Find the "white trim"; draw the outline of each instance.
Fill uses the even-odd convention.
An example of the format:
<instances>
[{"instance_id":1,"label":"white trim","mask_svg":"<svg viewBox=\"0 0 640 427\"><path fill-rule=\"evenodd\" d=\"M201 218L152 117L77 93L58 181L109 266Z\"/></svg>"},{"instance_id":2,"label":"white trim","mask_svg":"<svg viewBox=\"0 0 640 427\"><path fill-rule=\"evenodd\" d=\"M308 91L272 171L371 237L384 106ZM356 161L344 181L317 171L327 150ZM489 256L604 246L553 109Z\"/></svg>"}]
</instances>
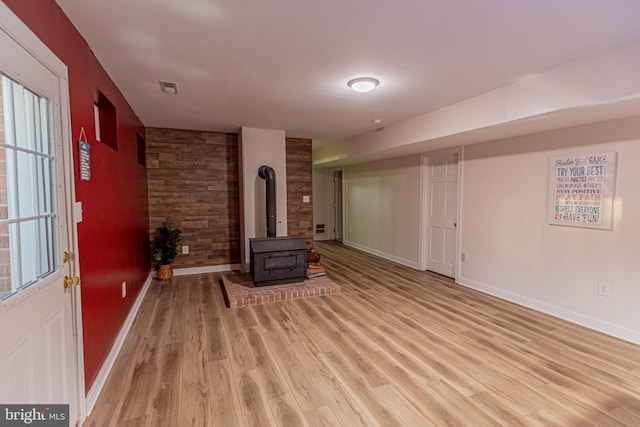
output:
<instances>
[{"instance_id":1,"label":"white trim","mask_svg":"<svg viewBox=\"0 0 640 427\"><path fill-rule=\"evenodd\" d=\"M142 303L147 292L152 282L153 276L150 272L144 285L137 298L116 338L108 355L91 387L86 396L85 402L86 406L86 417L89 416L103 388L116 360Z\"/></svg>"},{"instance_id":2,"label":"white trim","mask_svg":"<svg viewBox=\"0 0 640 427\"><path fill-rule=\"evenodd\" d=\"M429 186L425 181L428 176L428 154L423 153L420 157L419 190L419 222L418 231L419 235L418 252L418 269L421 271L427 271L427 264L428 249L427 244L429 236L428 237L429 223L429 208L428 204L429 198Z\"/></svg>"},{"instance_id":3,"label":"white trim","mask_svg":"<svg viewBox=\"0 0 640 427\"><path fill-rule=\"evenodd\" d=\"M235 270L240 270L240 264L227 264L229 265L207 266L202 267L182 268L174 269L174 276L178 276L198 274L217 272L221 272Z\"/></svg>"},{"instance_id":4,"label":"white trim","mask_svg":"<svg viewBox=\"0 0 640 427\"><path fill-rule=\"evenodd\" d=\"M0 28L4 31L36 59L55 75L67 80L68 73L67 66L33 33L29 27L20 20L7 5L0 1Z\"/></svg>"},{"instance_id":5,"label":"white trim","mask_svg":"<svg viewBox=\"0 0 640 427\"><path fill-rule=\"evenodd\" d=\"M419 268L418 262L406 259L372 248L345 240L343 240L343 245L357 249L397 263L418 270Z\"/></svg>"},{"instance_id":6,"label":"white trim","mask_svg":"<svg viewBox=\"0 0 640 427\"><path fill-rule=\"evenodd\" d=\"M590 329L636 344L640 344L640 332L621 326L584 315L580 313L564 309L560 307L533 299L498 288L466 278L460 277L456 283L492 296L553 316Z\"/></svg>"},{"instance_id":7,"label":"white trim","mask_svg":"<svg viewBox=\"0 0 640 427\"><path fill-rule=\"evenodd\" d=\"M457 219L458 225L456 239L457 237L455 254L456 258L455 278L456 282L462 275L462 263L461 259L463 239L463 206L464 202L463 198L464 188L464 182L465 146L461 146L459 149L458 158L458 202Z\"/></svg>"},{"instance_id":8,"label":"white trim","mask_svg":"<svg viewBox=\"0 0 640 427\"><path fill-rule=\"evenodd\" d=\"M76 197L74 173L75 164L73 160L73 138L71 129L69 81L66 76L59 78L60 87L61 105L66 105L66 108L61 109L62 135L63 141L71 141L70 145L62 143L64 153L63 166L65 174L65 189L68 193L66 197L67 205L67 227L69 238L69 250L76 255L72 265L73 272L75 276L81 277L80 261L81 257L79 252L77 223L75 213ZM73 286L72 291L74 314L75 353L77 369L78 393L79 423L83 423L86 418L85 377L84 352L84 344L81 291Z\"/></svg>"}]
</instances>

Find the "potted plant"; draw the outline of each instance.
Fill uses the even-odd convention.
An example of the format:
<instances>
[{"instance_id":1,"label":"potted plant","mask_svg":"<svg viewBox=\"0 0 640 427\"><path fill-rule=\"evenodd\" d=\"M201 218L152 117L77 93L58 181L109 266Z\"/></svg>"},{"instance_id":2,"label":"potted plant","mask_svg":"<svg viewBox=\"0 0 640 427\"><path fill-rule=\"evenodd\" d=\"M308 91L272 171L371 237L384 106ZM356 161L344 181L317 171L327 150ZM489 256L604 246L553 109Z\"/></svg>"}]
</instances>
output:
<instances>
[{"instance_id":1,"label":"potted plant","mask_svg":"<svg viewBox=\"0 0 640 427\"><path fill-rule=\"evenodd\" d=\"M177 250L177 246L180 239L180 235L182 231L178 228L172 228L169 223L165 222L161 227L157 228L152 244L152 254L153 258L157 263L157 278L163 280L170 280L173 276L173 262L178 253Z\"/></svg>"}]
</instances>

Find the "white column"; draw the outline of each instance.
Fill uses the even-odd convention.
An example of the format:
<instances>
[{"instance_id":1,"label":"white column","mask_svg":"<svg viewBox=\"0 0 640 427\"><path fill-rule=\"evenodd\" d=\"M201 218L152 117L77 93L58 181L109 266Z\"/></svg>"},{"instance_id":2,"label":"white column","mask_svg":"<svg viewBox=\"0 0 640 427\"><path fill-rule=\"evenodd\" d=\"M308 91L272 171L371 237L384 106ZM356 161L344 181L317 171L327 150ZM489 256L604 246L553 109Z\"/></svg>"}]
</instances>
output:
<instances>
[{"instance_id":1,"label":"white column","mask_svg":"<svg viewBox=\"0 0 640 427\"><path fill-rule=\"evenodd\" d=\"M266 221L265 180L258 177L259 166L266 165L274 169L276 176L276 205L277 225L276 230L277 236L287 236L287 201L286 170L286 140L285 131L250 128L242 128L240 136L239 159L241 231L241 265L244 271L248 271L249 255L249 238L256 237L266 237Z\"/></svg>"}]
</instances>

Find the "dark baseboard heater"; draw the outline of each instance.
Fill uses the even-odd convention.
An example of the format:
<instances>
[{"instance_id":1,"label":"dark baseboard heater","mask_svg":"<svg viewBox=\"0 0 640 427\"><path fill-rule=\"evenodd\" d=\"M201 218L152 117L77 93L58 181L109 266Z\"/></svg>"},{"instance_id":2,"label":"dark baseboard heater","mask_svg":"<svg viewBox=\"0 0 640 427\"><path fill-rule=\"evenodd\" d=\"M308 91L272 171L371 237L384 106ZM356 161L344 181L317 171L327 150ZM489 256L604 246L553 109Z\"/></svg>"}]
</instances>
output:
<instances>
[{"instance_id":1,"label":"dark baseboard heater","mask_svg":"<svg viewBox=\"0 0 640 427\"><path fill-rule=\"evenodd\" d=\"M270 237L266 238L250 238L250 268L251 276L255 286L262 286L300 282L305 280L307 264L306 259L306 242L304 238L300 237Z\"/></svg>"}]
</instances>

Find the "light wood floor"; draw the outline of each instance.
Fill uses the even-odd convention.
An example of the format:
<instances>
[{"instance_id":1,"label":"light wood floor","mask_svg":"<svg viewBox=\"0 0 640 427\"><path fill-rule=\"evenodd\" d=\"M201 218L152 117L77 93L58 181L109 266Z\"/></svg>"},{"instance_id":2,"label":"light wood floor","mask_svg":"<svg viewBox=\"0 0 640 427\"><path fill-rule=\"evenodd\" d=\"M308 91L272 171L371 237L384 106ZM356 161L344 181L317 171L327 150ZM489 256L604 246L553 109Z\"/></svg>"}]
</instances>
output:
<instances>
[{"instance_id":1,"label":"light wood floor","mask_svg":"<svg viewBox=\"0 0 640 427\"><path fill-rule=\"evenodd\" d=\"M332 279L342 286L342 294L231 310L225 308L216 273L178 277L167 283L153 283L96 406L85 426L346 426L599 426L640 426L640 348L539 313L460 287L447 280L330 243L317 245Z\"/></svg>"}]
</instances>

